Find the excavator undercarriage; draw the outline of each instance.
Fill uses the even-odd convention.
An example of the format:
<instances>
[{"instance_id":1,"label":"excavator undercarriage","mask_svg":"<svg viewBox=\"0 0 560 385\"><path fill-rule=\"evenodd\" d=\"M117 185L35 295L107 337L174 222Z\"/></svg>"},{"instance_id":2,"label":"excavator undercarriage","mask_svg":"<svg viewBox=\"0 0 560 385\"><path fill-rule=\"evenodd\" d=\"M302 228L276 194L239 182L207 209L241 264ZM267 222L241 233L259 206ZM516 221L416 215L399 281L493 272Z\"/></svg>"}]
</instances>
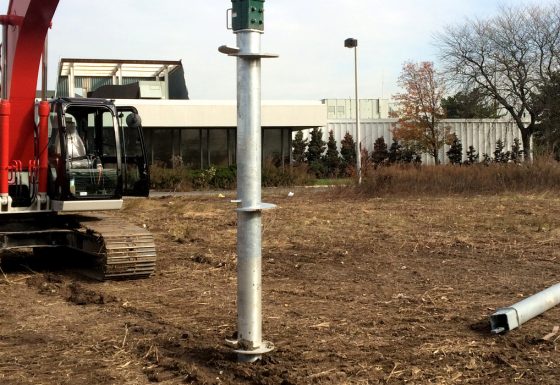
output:
<instances>
[{"instance_id":1,"label":"excavator undercarriage","mask_svg":"<svg viewBox=\"0 0 560 385\"><path fill-rule=\"evenodd\" d=\"M51 214L38 216L36 215L23 217L19 215L12 221L4 221L0 225L0 250L24 248L32 247L35 253L39 255L46 254L52 255L62 248L76 250L76 259L88 255L94 262L95 268L86 270L86 274L100 280L111 279L123 279L146 278L154 273L156 262L156 254L153 236L143 227L132 225L121 219L109 216L87 215Z\"/></svg>"}]
</instances>

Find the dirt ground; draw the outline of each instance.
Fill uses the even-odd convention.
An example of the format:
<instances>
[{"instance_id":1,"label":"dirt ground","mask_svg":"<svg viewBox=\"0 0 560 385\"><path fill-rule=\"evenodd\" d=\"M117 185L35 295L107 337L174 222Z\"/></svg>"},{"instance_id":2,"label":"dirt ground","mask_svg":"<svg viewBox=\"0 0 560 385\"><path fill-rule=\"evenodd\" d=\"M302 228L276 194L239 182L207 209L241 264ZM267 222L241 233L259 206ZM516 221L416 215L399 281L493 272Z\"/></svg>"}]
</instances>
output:
<instances>
[{"instance_id":1,"label":"dirt ground","mask_svg":"<svg viewBox=\"0 0 560 385\"><path fill-rule=\"evenodd\" d=\"M267 190L264 201L278 204L279 208L263 214L263 336L277 347L255 364L240 363L224 341L236 331L236 214L230 201L234 193L127 200L125 209L117 214L139 225L146 225L156 236L159 262L156 275L146 280L96 282L76 273L76 255L54 255L48 260L34 258L26 252L3 254L0 278L0 384L8 384L246 384L265 385L338 384L558 384L560 376L560 334L544 339L560 321L560 307L554 308L505 335L491 335L488 316L495 311L560 281L560 198L552 194L460 197L358 198L339 190L312 191L301 189L289 198L286 190Z\"/></svg>"}]
</instances>

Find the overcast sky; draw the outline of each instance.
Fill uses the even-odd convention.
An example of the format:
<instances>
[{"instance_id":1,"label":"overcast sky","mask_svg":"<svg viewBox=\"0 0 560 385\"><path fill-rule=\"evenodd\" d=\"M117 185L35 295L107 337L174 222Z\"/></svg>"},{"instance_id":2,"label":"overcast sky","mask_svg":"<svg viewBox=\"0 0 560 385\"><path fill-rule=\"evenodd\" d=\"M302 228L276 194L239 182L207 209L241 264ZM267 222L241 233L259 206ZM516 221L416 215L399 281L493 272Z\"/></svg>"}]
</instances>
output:
<instances>
[{"instance_id":1,"label":"overcast sky","mask_svg":"<svg viewBox=\"0 0 560 385\"><path fill-rule=\"evenodd\" d=\"M352 50L343 47L344 38L353 37L358 39L358 65L360 97L389 97L398 91L397 80L403 61L437 61L437 50L434 46L434 34L442 30L445 25L464 22L465 18L486 17L496 14L500 4L547 4L552 0L342 0L265 0L265 33L262 37L263 51L277 53L281 58L263 60L262 99L287 100L317 100L325 98L346 98L354 96L353 69L354 58ZM226 9L232 5L229 0L95 0L61 0L54 18L49 44L49 88L54 89L59 58L65 57L92 58L182 60L191 99L235 99L235 59L218 53L217 47L223 44L234 45L235 35L226 28ZM8 0L0 0L1 13L6 13Z\"/></svg>"}]
</instances>

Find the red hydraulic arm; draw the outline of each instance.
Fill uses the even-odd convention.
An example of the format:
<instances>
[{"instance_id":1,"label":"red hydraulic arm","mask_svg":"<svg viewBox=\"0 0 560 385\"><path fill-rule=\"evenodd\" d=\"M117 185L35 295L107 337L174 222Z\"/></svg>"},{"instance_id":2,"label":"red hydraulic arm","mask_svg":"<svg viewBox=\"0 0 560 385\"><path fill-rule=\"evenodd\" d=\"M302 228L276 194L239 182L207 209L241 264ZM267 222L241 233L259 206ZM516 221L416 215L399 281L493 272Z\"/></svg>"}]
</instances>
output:
<instances>
[{"instance_id":1,"label":"red hydraulic arm","mask_svg":"<svg viewBox=\"0 0 560 385\"><path fill-rule=\"evenodd\" d=\"M40 119L38 145L35 144L35 116L34 109L38 74L46 36L59 0L10 0L7 16L0 16L0 24L4 25L5 31L2 44L6 46L3 72L4 88L2 93L5 99L0 101L0 195L7 195L8 164L14 160L26 165L33 161L39 160L39 192L45 192L46 188L47 152L48 106L44 102L39 108Z\"/></svg>"}]
</instances>

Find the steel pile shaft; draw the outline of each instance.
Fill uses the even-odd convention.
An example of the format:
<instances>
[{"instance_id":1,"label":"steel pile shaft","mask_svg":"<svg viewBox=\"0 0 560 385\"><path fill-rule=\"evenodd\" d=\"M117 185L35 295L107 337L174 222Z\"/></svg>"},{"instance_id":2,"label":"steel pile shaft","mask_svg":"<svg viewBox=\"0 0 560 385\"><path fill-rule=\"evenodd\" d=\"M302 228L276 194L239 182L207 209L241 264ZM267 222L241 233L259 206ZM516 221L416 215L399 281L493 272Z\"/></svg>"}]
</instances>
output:
<instances>
[{"instance_id":1,"label":"steel pile shaft","mask_svg":"<svg viewBox=\"0 0 560 385\"><path fill-rule=\"evenodd\" d=\"M258 209L250 210L261 205L261 94L261 58L249 58L238 55L237 60L237 188L238 200L241 200L238 213L237 253L238 257L237 275L238 279L237 299L238 321L238 342L241 349L247 351L257 349L262 345L261 281L261 238L261 211ZM237 43L240 55L260 53L260 32L248 30L237 32ZM260 358L260 355L238 354L239 361L254 361Z\"/></svg>"}]
</instances>

